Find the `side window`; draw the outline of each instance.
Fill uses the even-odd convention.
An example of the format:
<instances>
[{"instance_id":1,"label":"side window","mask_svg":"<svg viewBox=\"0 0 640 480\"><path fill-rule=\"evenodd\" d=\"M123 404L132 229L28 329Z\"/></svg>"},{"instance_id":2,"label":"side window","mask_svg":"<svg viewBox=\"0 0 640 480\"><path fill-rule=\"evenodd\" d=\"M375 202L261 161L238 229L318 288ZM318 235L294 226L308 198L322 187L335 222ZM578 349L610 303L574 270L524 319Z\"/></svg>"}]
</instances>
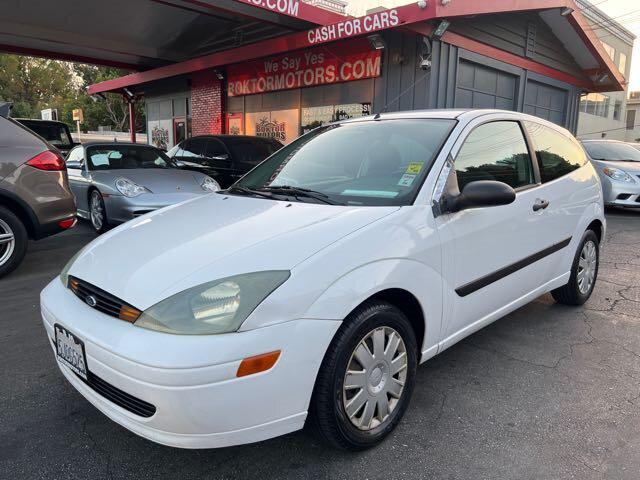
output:
<instances>
[{"instance_id":1,"label":"side window","mask_svg":"<svg viewBox=\"0 0 640 480\"><path fill-rule=\"evenodd\" d=\"M210 158L219 156L228 155L228 153L224 145L219 140L213 139L209 139L207 145L206 156Z\"/></svg>"},{"instance_id":2,"label":"side window","mask_svg":"<svg viewBox=\"0 0 640 480\"><path fill-rule=\"evenodd\" d=\"M542 182L548 182L567 174L579 168L585 164L587 160L583 150L577 142L572 138L546 126L533 122L526 121L525 126L528 131L537 154L541 177Z\"/></svg>"},{"instance_id":3,"label":"side window","mask_svg":"<svg viewBox=\"0 0 640 480\"><path fill-rule=\"evenodd\" d=\"M207 142L206 139L200 138L188 140L183 143L182 150L179 152L181 157L203 157L205 153L206 145Z\"/></svg>"},{"instance_id":4,"label":"side window","mask_svg":"<svg viewBox=\"0 0 640 480\"><path fill-rule=\"evenodd\" d=\"M80 162L83 161L83 147L75 147L69 154L66 161L76 162Z\"/></svg>"},{"instance_id":5,"label":"side window","mask_svg":"<svg viewBox=\"0 0 640 480\"><path fill-rule=\"evenodd\" d=\"M503 182L514 188L522 187L534 183L533 171L531 158L521 129L518 123L513 121L497 121L484 124L474 129L465 140L455 160L455 167L459 187L461 191L467 183L479 180L493 180Z\"/></svg>"}]
</instances>

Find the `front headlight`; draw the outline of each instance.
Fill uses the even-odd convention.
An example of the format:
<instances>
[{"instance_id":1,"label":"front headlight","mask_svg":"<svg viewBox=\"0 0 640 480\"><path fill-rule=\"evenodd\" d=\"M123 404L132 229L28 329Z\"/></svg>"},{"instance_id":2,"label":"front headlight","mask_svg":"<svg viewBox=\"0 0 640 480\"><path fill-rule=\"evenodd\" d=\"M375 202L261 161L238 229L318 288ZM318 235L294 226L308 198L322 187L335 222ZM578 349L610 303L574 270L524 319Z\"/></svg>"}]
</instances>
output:
<instances>
[{"instance_id":1,"label":"front headlight","mask_svg":"<svg viewBox=\"0 0 640 480\"><path fill-rule=\"evenodd\" d=\"M218 334L236 331L253 310L269 295L289 278L290 271L264 271L237 275L206 283L173 295L144 311L135 324L140 327L173 334Z\"/></svg>"},{"instance_id":2,"label":"front headlight","mask_svg":"<svg viewBox=\"0 0 640 480\"><path fill-rule=\"evenodd\" d=\"M118 191L127 197L135 197L140 195L144 193L151 193L151 191L145 187L141 186L126 178L119 178L115 181L115 185Z\"/></svg>"},{"instance_id":3,"label":"front headlight","mask_svg":"<svg viewBox=\"0 0 640 480\"><path fill-rule=\"evenodd\" d=\"M204 190L211 192L215 192L220 190L220 186L217 181L216 181L210 177L205 177L201 186Z\"/></svg>"},{"instance_id":4,"label":"front headlight","mask_svg":"<svg viewBox=\"0 0 640 480\"><path fill-rule=\"evenodd\" d=\"M607 167L602 170L605 174L614 180L624 182L631 183L635 183L635 180L628 174L622 170L610 167Z\"/></svg>"}]
</instances>

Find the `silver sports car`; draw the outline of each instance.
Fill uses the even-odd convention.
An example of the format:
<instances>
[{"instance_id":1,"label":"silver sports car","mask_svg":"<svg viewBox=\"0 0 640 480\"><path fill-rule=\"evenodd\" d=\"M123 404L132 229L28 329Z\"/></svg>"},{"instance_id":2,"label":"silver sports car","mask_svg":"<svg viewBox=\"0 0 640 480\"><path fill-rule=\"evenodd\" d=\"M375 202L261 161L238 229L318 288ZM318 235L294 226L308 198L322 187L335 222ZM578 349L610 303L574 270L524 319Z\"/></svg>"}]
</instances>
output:
<instances>
[{"instance_id":1,"label":"silver sports car","mask_svg":"<svg viewBox=\"0 0 640 480\"><path fill-rule=\"evenodd\" d=\"M611 140L583 140L582 143L592 163L600 176L605 204L626 207L640 207L640 151L627 143Z\"/></svg>"},{"instance_id":2,"label":"silver sports car","mask_svg":"<svg viewBox=\"0 0 640 480\"><path fill-rule=\"evenodd\" d=\"M89 220L97 232L103 232L111 225L122 223L154 210L219 190L219 186L216 181L204 174L180 169L161 151L153 146L127 143L86 143L71 150L66 161L69 183L76 200L78 216Z\"/></svg>"}]
</instances>

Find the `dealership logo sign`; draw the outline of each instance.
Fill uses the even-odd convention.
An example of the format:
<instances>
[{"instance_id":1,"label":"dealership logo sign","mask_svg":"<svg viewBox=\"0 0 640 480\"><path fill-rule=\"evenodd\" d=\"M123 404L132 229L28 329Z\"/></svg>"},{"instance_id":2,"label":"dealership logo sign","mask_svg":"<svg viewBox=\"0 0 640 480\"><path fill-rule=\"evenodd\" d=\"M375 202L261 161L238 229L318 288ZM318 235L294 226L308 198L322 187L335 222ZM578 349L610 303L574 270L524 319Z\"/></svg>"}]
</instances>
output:
<instances>
[{"instance_id":1,"label":"dealership logo sign","mask_svg":"<svg viewBox=\"0 0 640 480\"><path fill-rule=\"evenodd\" d=\"M325 46L231 66L227 68L228 78L228 93L229 97L321 85L359 80L380 76L381 68L381 51L371 49L367 39L355 39L346 44Z\"/></svg>"},{"instance_id":2,"label":"dealership logo sign","mask_svg":"<svg viewBox=\"0 0 640 480\"><path fill-rule=\"evenodd\" d=\"M278 140L284 142L286 138L286 122L279 122L274 119L272 120L263 116L256 125L256 136L268 138L273 138Z\"/></svg>"}]
</instances>

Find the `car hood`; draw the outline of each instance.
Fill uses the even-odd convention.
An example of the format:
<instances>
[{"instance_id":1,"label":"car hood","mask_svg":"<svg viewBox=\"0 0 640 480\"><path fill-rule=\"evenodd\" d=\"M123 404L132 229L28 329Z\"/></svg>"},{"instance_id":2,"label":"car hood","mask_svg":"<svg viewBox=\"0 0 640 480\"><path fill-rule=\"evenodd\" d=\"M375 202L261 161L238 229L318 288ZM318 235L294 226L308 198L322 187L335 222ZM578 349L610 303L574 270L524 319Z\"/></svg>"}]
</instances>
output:
<instances>
[{"instance_id":1,"label":"car hood","mask_svg":"<svg viewBox=\"0 0 640 480\"><path fill-rule=\"evenodd\" d=\"M633 175L640 175L640 162L634 162L612 161L608 161L596 160L595 162L603 167L607 167L616 168L627 172Z\"/></svg>"},{"instance_id":2,"label":"car hood","mask_svg":"<svg viewBox=\"0 0 640 480\"><path fill-rule=\"evenodd\" d=\"M237 274L268 270L289 270L315 253L345 236L396 211L400 207L355 207L281 201L219 194L210 194L181 204L165 208L122 225L90 243L74 262L69 273L98 287L143 310L173 294L203 283Z\"/></svg>"},{"instance_id":3,"label":"car hood","mask_svg":"<svg viewBox=\"0 0 640 480\"><path fill-rule=\"evenodd\" d=\"M118 178L126 178L141 186L148 188L152 193L161 194L181 192L200 193L204 192L201 186L206 176L200 173L173 168L164 169L158 168L144 168L142 169L120 169L104 171L95 171L91 172L93 179L97 182L114 186L115 182Z\"/></svg>"}]
</instances>

